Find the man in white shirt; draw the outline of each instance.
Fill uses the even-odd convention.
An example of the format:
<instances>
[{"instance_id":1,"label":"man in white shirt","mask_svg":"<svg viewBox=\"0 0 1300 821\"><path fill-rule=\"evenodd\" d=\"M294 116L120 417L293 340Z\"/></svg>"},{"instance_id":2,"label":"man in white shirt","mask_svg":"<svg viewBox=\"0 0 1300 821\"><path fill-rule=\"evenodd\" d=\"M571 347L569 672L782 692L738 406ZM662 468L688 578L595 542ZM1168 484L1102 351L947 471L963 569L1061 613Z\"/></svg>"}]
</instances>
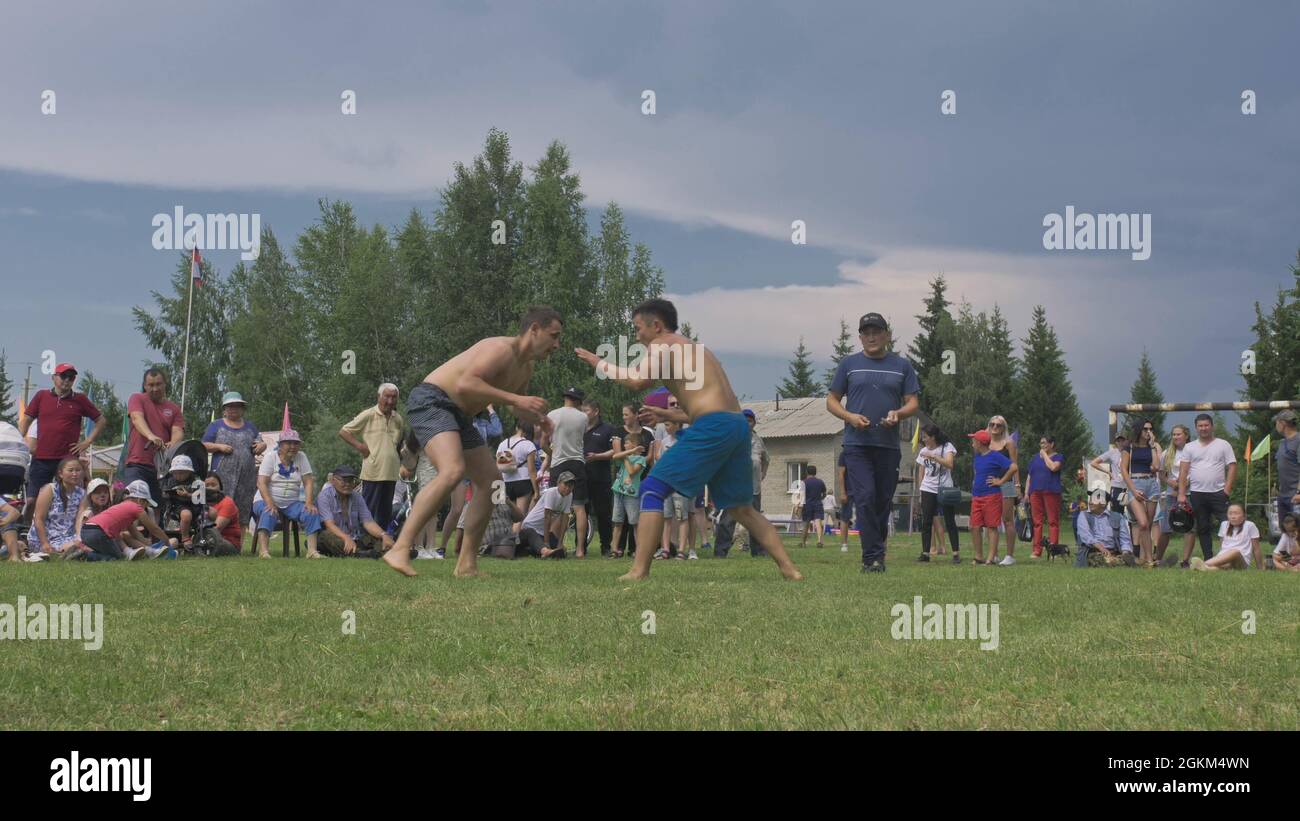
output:
<instances>
[{"instance_id":1,"label":"man in white shirt","mask_svg":"<svg viewBox=\"0 0 1300 821\"><path fill-rule=\"evenodd\" d=\"M1182 505L1190 499L1196 521L1196 529L1204 559L1208 561L1212 555L1212 541L1213 527L1226 520L1229 499L1237 470L1235 454L1227 442L1214 436L1214 424L1210 415L1203 413L1196 417L1195 424L1198 438L1186 446L1182 452L1179 465L1178 503Z\"/></svg>"},{"instance_id":2,"label":"man in white shirt","mask_svg":"<svg viewBox=\"0 0 1300 821\"><path fill-rule=\"evenodd\" d=\"M557 485L546 489L522 522L519 533L519 546L522 551L539 558L565 558L566 554L562 543L565 532L569 513L573 506L573 494L576 481L572 473L566 471L559 474Z\"/></svg>"},{"instance_id":3,"label":"man in white shirt","mask_svg":"<svg viewBox=\"0 0 1300 821\"><path fill-rule=\"evenodd\" d=\"M550 450L549 475L553 477L566 472L575 477L572 502L577 522L578 533L586 533L588 492L584 445L584 440L589 421L581 406L586 394L580 388L572 387L564 392L564 406L551 411L548 415L553 427L552 432L543 432L542 447ZM580 559L586 555L584 549L576 554Z\"/></svg>"}]
</instances>

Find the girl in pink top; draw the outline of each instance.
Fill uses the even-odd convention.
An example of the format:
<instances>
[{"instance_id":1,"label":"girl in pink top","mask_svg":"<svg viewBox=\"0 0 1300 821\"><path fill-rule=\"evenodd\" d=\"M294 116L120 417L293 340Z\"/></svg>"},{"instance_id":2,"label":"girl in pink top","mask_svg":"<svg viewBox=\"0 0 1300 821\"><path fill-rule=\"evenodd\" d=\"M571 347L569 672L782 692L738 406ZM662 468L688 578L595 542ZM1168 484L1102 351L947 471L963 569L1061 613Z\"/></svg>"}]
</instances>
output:
<instances>
[{"instance_id":1,"label":"girl in pink top","mask_svg":"<svg viewBox=\"0 0 1300 821\"><path fill-rule=\"evenodd\" d=\"M84 558L92 561L134 558L145 552L138 548L125 553L120 541L135 543L134 525L140 525L157 539L157 553L166 550L168 543L166 534L153 519L148 510L155 505L144 482L135 480L128 487L128 500L112 506L92 517L86 522L81 531Z\"/></svg>"}]
</instances>

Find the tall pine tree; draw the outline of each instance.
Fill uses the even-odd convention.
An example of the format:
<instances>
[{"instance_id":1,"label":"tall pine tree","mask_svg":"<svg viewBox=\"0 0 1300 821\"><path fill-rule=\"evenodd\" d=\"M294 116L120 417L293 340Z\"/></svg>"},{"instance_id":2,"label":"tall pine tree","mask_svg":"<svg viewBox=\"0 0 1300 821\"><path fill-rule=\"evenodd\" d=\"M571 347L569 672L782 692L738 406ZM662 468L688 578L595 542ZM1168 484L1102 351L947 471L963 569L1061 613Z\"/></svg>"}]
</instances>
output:
<instances>
[{"instance_id":1,"label":"tall pine tree","mask_svg":"<svg viewBox=\"0 0 1300 821\"><path fill-rule=\"evenodd\" d=\"M316 426L325 395L315 380L327 362L331 368L351 370L351 361L340 351L314 351L309 326L309 299L296 271L269 227L262 228L261 252L250 268L241 263L231 272L232 304L231 338L234 352L228 388L241 392L247 403L247 414L262 431L279 431L285 402L289 402L292 425L305 436Z\"/></svg>"},{"instance_id":2,"label":"tall pine tree","mask_svg":"<svg viewBox=\"0 0 1300 821\"><path fill-rule=\"evenodd\" d=\"M1249 350L1253 353L1254 368L1241 370L1246 385L1239 395L1244 400L1257 401L1292 400L1300 396L1300 250L1296 262L1289 270L1295 280L1292 288L1278 291L1273 307L1266 316L1255 303L1256 320L1251 327L1257 337ZM1272 417L1276 411L1262 410L1240 413L1237 434L1244 440L1248 435L1256 441L1273 430Z\"/></svg>"},{"instance_id":3,"label":"tall pine tree","mask_svg":"<svg viewBox=\"0 0 1300 821\"><path fill-rule=\"evenodd\" d=\"M854 349L849 331L849 327L844 317L840 317L840 332L832 348L831 365L824 375L824 384L825 390L829 391L839 364L845 357L853 353Z\"/></svg>"},{"instance_id":4,"label":"tall pine tree","mask_svg":"<svg viewBox=\"0 0 1300 821\"><path fill-rule=\"evenodd\" d=\"M1165 401L1164 396L1158 387L1156 373L1151 364L1148 352L1144 349L1139 362L1138 375L1130 390L1129 402L1135 404L1159 404ZM1166 413L1161 411L1124 415L1121 425L1123 430L1131 430L1140 418L1151 419L1157 440L1162 442L1166 441L1164 427Z\"/></svg>"},{"instance_id":5,"label":"tall pine tree","mask_svg":"<svg viewBox=\"0 0 1300 821\"><path fill-rule=\"evenodd\" d=\"M789 365L789 375L782 383L778 390L778 397L786 399L824 396L826 390L823 384L815 378L810 352L805 345L801 335L799 344Z\"/></svg>"},{"instance_id":6,"label":"tall pine tree","mask_svg":"<svg viewBox=\"0 0 1300 821\"><path fill-rule=\"evenodd\" d=\"M939 274L930 284L931 292L924 302L925 312L916 316L921 329L907 349L907 356L924 385L929 380L931 371L938 373L938 369L942 366L944 351L950 349L950 341L943 338L941 329L945 327L944 320L953 321L948 309L952 303L946 299L947 283L943 275ZM932 400L928 393L923 391L919 398L920 409L928 415L933 409Z\"/></svg>"},{"instance_id":7,"label":"tall pine tree","mask_svg":"<svg viewBox=\"0 0 1300 821\"><path fill-rule=\"evenodd\" d=\"M592 258L579 175L573 171L568 150L558 140L549 144L544 155L534 167L524 193L522 237L513 292L516 315L520 315L531 305L550 305L564 318L564 346L569 350L576 346L592 349L599 344L600 321L595 311L599 275ZM536 367L530 390L556 403L566 387L577 386L587 391L595 387L596 378L591 368L572 355L551 357Z\"/></svg>"},{"instance_id":8,"label":"tall pine tree","mask_svg":"<svg viewBox=\"0 0 1300 821\"><path fill-rule=\"evenodd\" d=\"M1055 436L1057 452L1063 455L1065 468L1061 476L1067 484L1074 485L1074 470L1092 450L1092 435L1090 426L1080 408L1069 377L1069 371L1056 333L1047 320L1043 306L1036 306L1033 313L1033 322L1023 342L1023 373L1020 386L1021 400L1020 417L1017 426L1021 433L1019 449L1022 475L1027 470L1028 462L1038 450L1038 437L1047 434Z\"/></svg>"}]
</instances>

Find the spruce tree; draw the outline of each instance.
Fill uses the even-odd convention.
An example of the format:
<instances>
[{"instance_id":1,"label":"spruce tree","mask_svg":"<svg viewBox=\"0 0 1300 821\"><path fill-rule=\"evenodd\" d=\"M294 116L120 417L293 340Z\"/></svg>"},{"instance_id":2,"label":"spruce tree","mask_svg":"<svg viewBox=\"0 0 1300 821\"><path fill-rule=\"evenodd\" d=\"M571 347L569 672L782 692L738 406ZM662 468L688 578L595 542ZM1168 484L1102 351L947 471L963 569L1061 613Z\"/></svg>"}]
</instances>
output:
<instances>
[{"instance_id":1,"label":"spruce tree","mask_svg":"<svg viewBox=\"0 0 1300 821\"><path fill-rule=\"evenodd\" d=\"M803 337L800 337L799 344L789 365L789 375L782 383L778 390L777 395L781 398L797 398L825 396L825 387L815 379L810 352L805 346Z\"/></svg>"},{"instance_id":2,"label":"spruce tree","mask_svg":"<svg viewBox=\"0 0 1300 821\"><path fill-rule=\"evenodd\" d=\"M1063 479L1072 484L1075 469L1093 448L1091 429L1080 407L1069 377L1069 371L1056 333L1047 320L1043 306L1035 306L1031 328L1023 340L1023 373L1020 386L1021 400L1020 418L1016 425L1021 432L1020 451L1021 471L1026 470L1029 461L1038 449L1038 437L1048 433L1056 438L1056 450L1064 456Z\"/></svg>"},{"instance_id":3,"label":"spruce tree","mask_svg":"<svg viewBox=\"0 0 1300 821\"><path fill-rule=\"evenodd\" d=\"M1133 404L1159 404L1165 401L1164 396L1158 387L1155 370L1152 366L1147 352L1145 348L1140 359L1137 378L1131 387L1129 401ZM1121 421L1122 429L1130 430L1140 418L1150 419L1153 423L1154 431L1158 441L1165 441L1164 427L1166 413L1161 411L1125 415Z\"/></svg>"},{"instance_id":4,"label":"spruce tree","mask_svg":"<svg viewBox=\"0 0 1300 821\"><path fill-rule=\"evenodd\" d=\"M925 313L915 316L920 325L920 330L907 349L907 356L924 385L931 376L931 371L937 373L942 364L944 351L950 349L950 342L942 337L943 320L953 321L948 309L952 303L946 299L947 284L943 275L939 274L930 284L931 292L924 302ZM928 414L933 410L932 400L924 390L919 397L920 409Z\"/></svg>"},{"instance_id":5,"label":"spruce tree","mask_svg":"<svg viewBox=\"0 0 1300 821\"><path fill-rule=\"evenodd\" d=\"M839 364L844 358L854 352L854 348L848 325L845 319L840 317L840 333L833 345L831 357L831 366L825 373L824 380L825 388L828 392Z\"/></svg>"}]
</instances>

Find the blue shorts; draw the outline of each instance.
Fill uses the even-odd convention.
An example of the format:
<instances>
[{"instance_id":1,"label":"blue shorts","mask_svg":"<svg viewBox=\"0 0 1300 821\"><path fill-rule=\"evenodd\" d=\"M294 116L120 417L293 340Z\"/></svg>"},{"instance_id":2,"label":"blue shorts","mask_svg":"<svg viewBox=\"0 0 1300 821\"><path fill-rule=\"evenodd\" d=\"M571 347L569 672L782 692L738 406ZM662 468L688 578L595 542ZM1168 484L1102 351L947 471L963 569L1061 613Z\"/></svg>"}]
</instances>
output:
<instances>
[{"instance_id":1,"label":"blue shorts","mask_svg":"<svg viewBox=\"0 0 1300 821\"><path fill-rule=\"evenodd\" d=\"M801 519L804 522L810 522L825 519L823 500L816 500L818 501L806 502L803 507Z\"/></svg>"},{"instance_id":2,"label":"blue shorts","mask_svg":"<svg viewBox=\"0 0 1300 821\"><path fill-rule=\"evenodd\" d=\"M752 504L754 496L751 455L750 427L745 416L737 412L714 412L696 419L678 435L676 444L657 461L649 474L672 487L675 492L690 497L697 496L707 484L714 506L720 510Z\"/></svg>"}]
</instances>

